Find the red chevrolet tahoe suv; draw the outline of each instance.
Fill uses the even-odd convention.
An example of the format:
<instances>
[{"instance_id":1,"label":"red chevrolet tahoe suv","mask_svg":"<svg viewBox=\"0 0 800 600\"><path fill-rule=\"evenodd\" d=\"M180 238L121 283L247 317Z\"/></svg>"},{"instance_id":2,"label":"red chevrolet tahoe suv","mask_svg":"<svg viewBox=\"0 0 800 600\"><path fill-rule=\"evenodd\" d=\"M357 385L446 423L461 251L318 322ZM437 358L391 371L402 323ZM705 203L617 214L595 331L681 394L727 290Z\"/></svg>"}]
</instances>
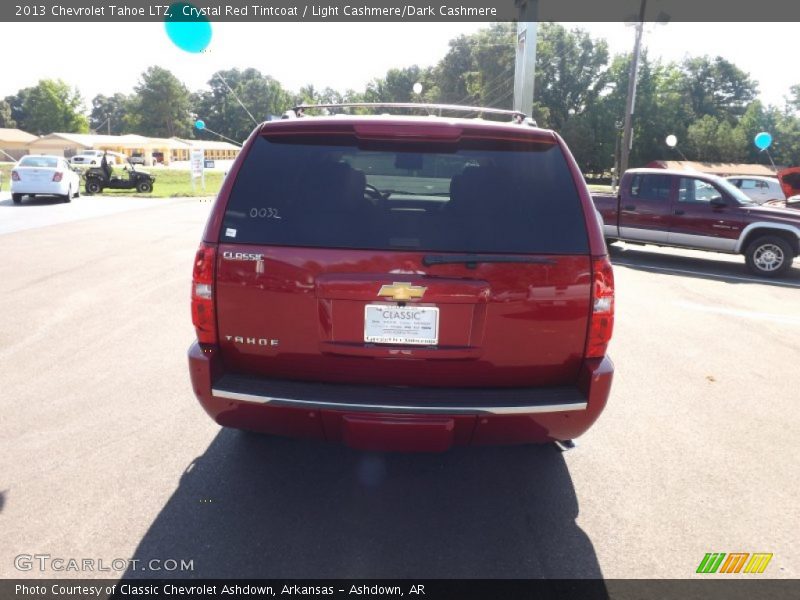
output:
<instances>
[{"instance_id":1,"label":"red chevrolet tahoe suv","mask_svg":"<svg viewBox=\"0 0 800 600\"><path fill-rule=\"evenodd\" d=\"M198 338L188 351L193 391L208 414L223 426L281 435L324 439L367 450L440 451L455 445L566 441L585 433L605 408L614 369L606 353L613 326L614 283L599 220L581 173L562 139L554 132L534 127L516 115L512 122L432 116L307 116L264 123L251 134L226 179L213 207L194 264L191 313Z\"/></svg>"}]
</instances>

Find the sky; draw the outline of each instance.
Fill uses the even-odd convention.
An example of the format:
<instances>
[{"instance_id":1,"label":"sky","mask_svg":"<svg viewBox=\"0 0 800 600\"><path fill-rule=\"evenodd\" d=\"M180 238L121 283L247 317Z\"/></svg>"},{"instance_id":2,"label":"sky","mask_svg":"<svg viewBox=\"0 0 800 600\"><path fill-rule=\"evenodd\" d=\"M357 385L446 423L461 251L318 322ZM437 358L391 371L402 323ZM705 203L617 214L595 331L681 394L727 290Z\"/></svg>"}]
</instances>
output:
<instances>
[{"instance_id":1,"label":"sky","mask_svg":"<svg viewBox=\"0 0 800 600\"><path fill-rule=\"evenodd\" d=\"M318 88L363 90L367 82L396 67L435 65L447 52L448 41L463 33L468 34L488 25L482 23L223 23L213 23L213 37L206 51L197 55L180 50L169 40L162 23L0 23L0 38L6 48L17 49L14 59L5 61L0 78L0 99L45 78L60 78L79 89L88 108L95 94L131 93L144 69L156 63L170 70L193 91L204 87L212 74L218 69L254 67L275 78L292 92L309 83ZM796 68L785 69L786 61L797 61L796 23L671 23L664 25L647 24L643 41L651 59L680 60L686 56L721 55L748 73L758 82L762 101L782 107L790 85L800 83ZM612 54L632 51L635 29L620 23L564 23L568 28L581 27L608 41ZM69 36L64 35L64 27L70 27Z\"/></svg>"}]
</instances>

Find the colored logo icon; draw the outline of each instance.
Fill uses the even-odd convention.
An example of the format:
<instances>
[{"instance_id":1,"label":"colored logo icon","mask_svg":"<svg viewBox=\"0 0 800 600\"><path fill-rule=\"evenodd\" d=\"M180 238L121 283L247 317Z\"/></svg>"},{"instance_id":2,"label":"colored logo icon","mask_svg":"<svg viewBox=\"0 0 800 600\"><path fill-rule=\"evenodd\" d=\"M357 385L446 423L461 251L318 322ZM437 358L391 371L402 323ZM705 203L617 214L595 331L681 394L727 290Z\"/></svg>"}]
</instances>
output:
<instances>
[{"instance_id":1,"label":"colored logo icon","mask_svg":"<svg viewBox=\"0 0 800 600\"><path fill-rule=\"evenodd\" d=\"M763 573L773 557L773 553L706 553L700 564L695 572L703 574L733 574L737 573L758 574Z\"/></svg>"}]
</instances>

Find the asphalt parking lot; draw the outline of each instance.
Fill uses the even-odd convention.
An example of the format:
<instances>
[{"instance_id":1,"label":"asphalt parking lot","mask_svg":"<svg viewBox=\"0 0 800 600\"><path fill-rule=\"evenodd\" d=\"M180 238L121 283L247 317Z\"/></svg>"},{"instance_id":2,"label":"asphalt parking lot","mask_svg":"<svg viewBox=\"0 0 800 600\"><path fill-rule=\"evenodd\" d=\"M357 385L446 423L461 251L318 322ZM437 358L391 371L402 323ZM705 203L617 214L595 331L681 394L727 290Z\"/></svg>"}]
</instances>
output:
<instances>
[{"instance_id":1,"label":"asphalt parking lot","mask_svg":"<svg viewBox=\"0 0 800 600\"><path fill-rule=\"evenodd\" d=\"M765 577L798 578L800 504L797 500L800 417L800 263L781 281L750 278L741 258L622 245L611 248L617 283L617 329L610 353L618 368L608 409L575 449L563 454L551 446L459 449L438 455L367 454L325 444L257 436L219 429L201 410L190 389L185 352L194 335L189 313L190 268L210 203L193 199L80 198L64 205L45 199L17 207L0 197L0 270L2 317L0 333L0 532L0 577L110 577L124 572L19 571L14 558L22 554L110 561L117 559L194 561L192 572L129 570L131 576L252 577L523 577L690 578L706 552L773 552Z\"/></svg>"}]
</instances>

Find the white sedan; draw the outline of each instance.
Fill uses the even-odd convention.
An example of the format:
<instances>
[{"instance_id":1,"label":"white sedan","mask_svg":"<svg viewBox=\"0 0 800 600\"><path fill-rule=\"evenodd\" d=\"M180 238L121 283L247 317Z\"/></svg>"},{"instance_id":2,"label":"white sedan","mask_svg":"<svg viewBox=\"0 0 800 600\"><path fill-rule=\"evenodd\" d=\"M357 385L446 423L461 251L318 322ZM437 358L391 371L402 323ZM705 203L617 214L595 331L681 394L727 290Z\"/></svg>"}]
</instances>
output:
<instances>
[{"instance_id":1,"label":"white sedan","mask_svg":"<svg viewBox=\"0 0 800 600\"><path fill-rule=\"evenodd\" d=\"M778 179L774 177L758 176L730 176L725 178L738 188L750 198L759 204L763 204L767 202L780 202L786 199Z\"/></svg>"},{"instance_id":2,"label":"white sedan","mask_svg":"<svg viewBox=\"0 0 800 600\"><path fill-rule=\"evenodd\" d=\"M15 204L20 204L23 196L34 197L38 195L57 195L67 202L79 195L80 177L63 157L48 155L26 155L14 167L11 172L11 187L12 199Z\"/></svg>"}]
</instances>

